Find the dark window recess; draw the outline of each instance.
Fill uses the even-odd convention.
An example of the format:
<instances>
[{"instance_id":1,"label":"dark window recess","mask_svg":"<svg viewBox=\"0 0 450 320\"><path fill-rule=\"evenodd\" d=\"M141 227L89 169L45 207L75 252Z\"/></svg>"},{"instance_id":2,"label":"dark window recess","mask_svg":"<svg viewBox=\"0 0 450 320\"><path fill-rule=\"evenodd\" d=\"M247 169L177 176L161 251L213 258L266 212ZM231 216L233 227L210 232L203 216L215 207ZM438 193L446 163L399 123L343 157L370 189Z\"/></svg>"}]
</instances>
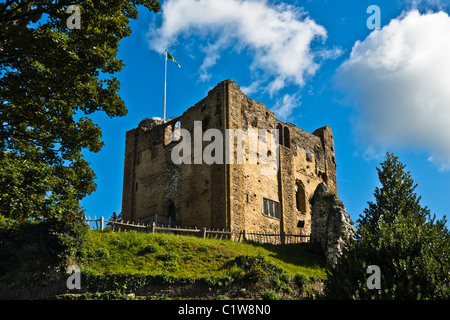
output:
<instances>
[{"instance_id":1,"label":"dark window recess","mask_svg":"<svg viewBox=\"0 0 450 320\"><path fill-rule=\"evenodd\" d=\"M168 208L168 213L170 221L170 226L173 227L176 225L176 220L177 214L175 206L173 202L170 202Z\"/></svg>"},{"instance_id":2,"label":"dark window recess","mask_svg":"<svg viewBox=\"0 0 450 320\"><path fill-rule=\"evenodd\" d=\"M296 208L297 210L302 212L306 212L306 207L307 205L306 200L306 196L305 189L303 183L299 182L297 182L296 185L296 192L295 196L296 204Z\"/></svg>"},{"instance_id":3,"label":"dark window recess","mask_svg":"<svg viewBox=\"0 0 450 320\"><path fill-rule=\"evenodd\" d=\"M282 126L279 122L276 126L277 131L278 129L279 141L279 145L283 145L283 131Z\"/></svg>"},{"instance_id":4,"label":"dark window recess","mask_svg":"<svg viewBox=\"0 0 450 320\"><path fill-rule=\"evenodd\" d=\"M283 127L279 122L276 126L277 131L278 129L279 141L279 145L282 145L288 148L290 148L291 141L290 136L290 131L288 127Z\"/></svg>"},{"instance_id":5,"label":"dark window recess","mask_svg":"<svg viewBox=\"0 0 450 320\"><path fill-rule=\"evenodd\" d=\"M290 131L288 127L284 127L284 134L283 132L284 138L284 146L288 148L290 148Z\"/></svg>"}]
</instances>

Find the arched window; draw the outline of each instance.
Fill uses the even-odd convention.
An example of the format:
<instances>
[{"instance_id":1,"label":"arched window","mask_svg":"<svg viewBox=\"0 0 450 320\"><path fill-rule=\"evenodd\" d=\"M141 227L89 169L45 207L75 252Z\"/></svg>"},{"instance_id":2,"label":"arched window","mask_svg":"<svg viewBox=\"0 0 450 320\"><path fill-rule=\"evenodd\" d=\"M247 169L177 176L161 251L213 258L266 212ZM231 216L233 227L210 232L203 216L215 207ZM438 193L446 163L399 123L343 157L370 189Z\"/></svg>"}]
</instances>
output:
<instances>
[{"instance_id":1,"label":"arched window","mask_svg":"<svg viewBox=\"0 0 450 320\"><path fill-rule=\"evenodd\" d=\"M279 145L283 145L283 129L281 124L279 122L276 126L277 131L278 129L279 141Z\"/></svg>"},{"instance_id":2,"label":"arched window","mask_svg":"<svg viewBox=\"0 0 450 320\"><path fill-rule=\"evenodd\" d=\"M288 148L290 148L290 132L288 127L284 127L284 134L283 132L284 140L284 146Z\"/></svg>"},{"instance_id":3,"label":"arched window","mask_svg":"<svg viewBox=\"0 0 450 320\"><path fill-rule=\"evenodd\" d=\"M179 141L181 136L180 134L181 126L181 122L179 121L177 121L174 126L174 129L172 135L171 142L174 141Z\"/></svg>"},{"instance_id":4,"label":"arched window","mask_svg":"<svg viewBox=\"0 0 450 320\"><path fill-rule=\"evenodd\" d=\"M296 193L295 191L296 209L297 211L306 212L307 205L305 188L302 182L298 180L297 181L295 187Z\"/></svg>"}]
</instances>

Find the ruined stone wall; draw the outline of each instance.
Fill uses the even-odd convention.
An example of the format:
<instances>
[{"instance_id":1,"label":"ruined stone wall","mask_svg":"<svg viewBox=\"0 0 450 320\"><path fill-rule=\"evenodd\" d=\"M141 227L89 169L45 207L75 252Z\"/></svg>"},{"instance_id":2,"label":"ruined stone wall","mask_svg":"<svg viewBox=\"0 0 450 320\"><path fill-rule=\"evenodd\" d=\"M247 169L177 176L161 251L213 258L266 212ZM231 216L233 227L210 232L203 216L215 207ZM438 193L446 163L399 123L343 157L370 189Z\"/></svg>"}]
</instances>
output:
<instances>
[{"instance_id":1,"label":"ruined stone wall","mask_svg":"<svg viewBox=\"0 0 450 320\"><path fill-rule=\"evenodd\" d=\"M302 130L290 123L284 123L276 119L274 114L261 103L248 98L232 80L225 80L212 89L204 99L188 109L179 117L165 123L149 119L142 121L138 128L127 132L124 171L123 200L123 220L149 222L145 220L155 213L165 217L169 216L168 206L172 201L177 213L176 224L180 226L191 226L230 229L234 231L263 232L302 234L309 234L311 230L311 207L309 201L318 185L325 180L332 191L336 192L336 181L333 138L330 127L319 128L312 134ZM261 175L261 169L270 167L258 161L255 165L249 163L251 155L259 160L261 150L250 150L248 138L245 142L244 164L237 164L237 153L233 153L234 163L229 165L224 158L222 164L184 164L176 165L172 162L171 154L178 141L169 142L177 123L190 132L192 140L191 152L193 156L195 139L194 121L202 121L202 133L211 128L220 129L225 137L225 129L240 129L245 132L254 129L264 130L279 129L280 134L279 161L279 170L271 175ZM279 217L271 217L263 214L263 199L267 199L277 204L280 211ZM203 144L203 149L211 143L206 140ZM234 150L237 150L237 141L233 140ZM277 153L269 147L265 152ZM223 143L223 156L227 144ZM301 221L303 228L298 228Z\"/></svg>"},{"instance_id":2,"label":"ruined stone wall","mask_svg":"<svg viewBox=\"0 0 450 320\"><path fill-rule=\"evenodd\" d=\"M247 137L245 144L245 160L244 164L234 164L229 166L232 173L230 185L232 194L231 201L231 213L233 224L233 229L237 231L245 230L249 232L263 232L280 233L280 219L263 215L262 210L263 198L269 199L280 203L279 182L278 174L266 175L261 174L263 168L269 169L270 165L265 165L261 163L260 154L261 150L250 147L250 142ZM251 129L257 129L261 130L274 129L275 119L274 114L259 102L250 99L243 94L238 85L233 82L229 82L231 103L230 106L231 115L227 127L229 129L240 129L246 133ZM257 163L250 163L250 157L256 158ZM266 152L276 152L276 150L270 150L270 142ZM271 133L267 132L267 137Z\"/></svg>"},{"instance_id":3,"label":"ruined stone wall","mask_svg":"<svg viewBox=\"0 0 450 320\"><path fill-rule=\"evenodd\" d=\"M202 121L204 131L210 128L223 128L222 112L223 94L220 90L212 90L207 97L189 109L181 116L165 123L158 124L152 128L140 127L127 132L125 155L122 215L125 221L151 223L155 213L159 215L159 222L167 222L169 215L169 207L172 202L176 212L176 219L175 224L181 226L204 226L210 228L226 228L225 214L224 179L225 175L223 166L202 164L174 164L171 158L172 150L180 141L170 141L170 137L175 129L175 123L180 122L182 128L190 132L192 141L191 154L194 155L194 121Z\"/></svg>"},{"instance_id":4,"label":"ruined stone wall","mask_svg":"<svg viewBox=\"0 0 450 320\"><path fill-rule=\"evenodd\" d=\"M303 188L306 195L304 202L304 209L297 210L297 204L291 209L297 214L296 219L306 222L302 231L305 234L310 234L311 230L311 207L309 201L318 185L324 181L324 177L329 176L333 186L335 186L335 165L330 165L326 166L325 161L325 155L324 148L321 137L307 132L291 124L288 124L291 132L291 146L294 157L293 173L294 177L292 181L294 190ZM325 127L327 131L331 132L331 128ZM336 187L331 190L336 193ZM291 198L295 198L294 193ZM329 141L332 145L333 140Z\"/></svg>"},{"instance_id":5,"label":"ruined stone wall","mask_svg":"<svg viewBox=\"0 0 450 320\"><path fill-rule=\"evenodd\" d=\"M321 183L317 188L311 200L312 208L311 218L312 222L311 241L319 243L323 248L327 261L331 264L335 264L339 255L342 251L346 238L354 236L354 227L349 215L346 211L344 204L340 201L336 194L329 189L325 183Z\"/></svg>"},{"instance_id":6,"label":"ruined stone wall","mask_svg":"<svg viewBox=\"0 0 450 320\"><path fill-rule=\"evenodd\" d=\"M336 167L334 146L334 142L331 128L329 126L325 126L314 131L313 135L320 137L322 145L322 150L318 153L321 155L318 168L318 173L326 183L329 189L337 195L336 171Z\"/></svg>"},{"instance_id":7,"label":"ruined stone wall","mask_svg":"<svg viewBox=\"0 0 450 320\"><path fill-rule=\"evenodd\" d=\"M275 118L275 114L259 102L249 99L234 82L230 81L226 83L229 89L229 103L230 113L226 128L247 130L251 129L270 130L281 126L279 154L279 172L274 175L261 175L262 164L249 164L249 140L245 145L245 165L234 164L230 168L230 195L232 227L235 230L245 230L251 232L283 232L297 234L309 234L311 230L311 208L308 200L313 195L317 185L327 179L331 181L332 190L336 192L336 185L335 164L330 162L334 157L334 148L331 130L328 126L317 130L314 134L308 133L289 123L284 123ZM263 215L263 197L278 202L281 212L281 216L276 218ZM298 208L296 195L300 185L303 193L304 206ZM284 134L287 129L287 142L284 141ZM303 222L303 228L299 228L299 222Z\"/></svg>"}]
</instances>

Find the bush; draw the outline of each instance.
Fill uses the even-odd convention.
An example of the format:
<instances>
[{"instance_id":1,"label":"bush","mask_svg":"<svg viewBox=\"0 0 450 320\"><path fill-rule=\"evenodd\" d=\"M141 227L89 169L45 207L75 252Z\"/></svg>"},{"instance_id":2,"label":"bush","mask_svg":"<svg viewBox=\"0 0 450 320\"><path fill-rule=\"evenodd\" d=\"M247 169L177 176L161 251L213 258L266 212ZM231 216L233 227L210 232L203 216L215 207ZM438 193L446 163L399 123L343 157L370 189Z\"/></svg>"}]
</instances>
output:
<instances>
[{"instance_id":1,"label":"bush","mask_svg":"<svg viewBox=\"0 0 450 320\"><path fill-rule=\"evenodd\" d=\"M302 291L304 290L306 286L310 281L308 277L309 276L304 275L304 274L299 272L294 275L294 282Z\"/></svg>"},{"instance_id":2,"label":"bush","mask_svg":"<svg viewBox=\"0 0 450 320\"><path fill-rule=\"evenodd\" d=\"M281 282L288 283L291 281L291 276L286 272L284 272L279 275L279 280L280 278Z\"/></svg>"},{"instance_id":3,"label":"bush","mask_svg":"<svg viewBox=\"0 0 450 320\"><path fill-rule=\"evenodd\" d=\"M274 290L269 290L271 289L264 291L261 296L261 299L264 300L279 300L279 298L277 294Z\"/></svg>"},{"instance_id":4,"label":"bush","mask_svg":"<svg viewBox=\"0 0 450 320\"><path fill-rule=\"evenodd\" d=\"M183 259L186 261L193 260L195 257L194 256L190 254L187 254L183 256Z\"/></svg>"},{"instance_id":5,"label":"bush","mask_svg":"<svg viewBox=\"0 0 450 320\"><path fill-rule=\"evenodd\" d=\"M114 239L111 241L111 245L112 244L116 246L120 249L124 249L126 250L130 249L130 244L126 242L122 241L118 239Z\"/></svg>"},{"instance_id":6,"label":"bush","mask_svg":"<svg viewBox=\"0 0 450 320\"><path fill-rule=\"evenodd\" d=\"M157 241L160 246L164 246L168 244L168 240L166 238L160 237L162 238L158 238Z\"/></svg>"},{"instance_id":7,"label":"bush","mask_svg":"<svg viewBox=\"0 0 450 320\"><path fill-rule=\"evenodd\" d=\"M229 286L233 283L235 279L230 275L226 275L222 277L218 276L206 276L202 279L205 284L210 288L215 287L225 287Z\"/></svg>"},{"instance_id":8,"label":"bush","mask_svg":"<svg viewBox=\"0 0 450 320\"><path fill-rule=\"evenodd\" d=\"M74 257L76 253L80 251L84 242L86 234L86 228L82 225L75 224L71 225L55 219L48 219L40 222L32 221L27 221L19 222L8 218L0 217L0 273L12 270L18 271L27 269L37 271L42 269L46 271L53 266L60 266L63 270L68 257Z\"/></svg>"},{"instance_id":9,"label":"bush","mask_svg":"<svg viewBox=\"0 0 450 320\"><path fill-rule=\"evenodd\" d=\"M159 250L158 249L157 245L153 244L147 244L144 248L139 251L138 254L144 255L145 254L151 253L155 253Z\"/></svg>"},{"instance_id":10,"label":"bush","mask_svg":"<svg viewBox=\"0 0 450 320\"><path fill-rule=\"evenodd\" d=\"M159 254L155 257L158 259L164 261L175 261L177 258L178 257L176 253L172 252L169 252L165 253Z\"/></svg>"},{"instance_id":11,"label":"bush","mask_svg":"<svg viewBox=\"0 0 450 320\"><path fill-rule=\"evenodd\" d=\"M109 257L109 251L105 248L99 248L95 250L93 254L94 258L105 259Z\"/></svg>"},{"instance_id":12,"label":"bush","mask_svg":"<svg viewBox=\"0 0 450 320\"><path fill-rule=\"evenodd\" d=\"M175 278L170 275L169 273L165 272L162 273L154 277L156 284L164 285L167 284L171 284L175 282Z\"/></svg>"},{"instance_id":13,"label":"bush","mask_svg":"<svg viewBox=\"0 0 450 320\"><path fill-rule=\"evenodd\" d=\"M154 285L164 285L171 284L178 281L167 273L153 276L152 275L136 274L107 274L101 275L97 274L93 274L82 268L82 283L86 284L89 292L105 292L109 291L120 292L133 292L144 287ZM179 282L188 281L190 280L184 278L179 280Z\"/></svg>"},{"instance_id":14,"label":"bush","mask_svg":"<svg viewBox=\"0 0 450 320\"><path fill-rule=\"evenodd\" d=\"M289 274L282 268L269 261L265 256L259 255L255 256L247 255L237 255L231 262L234 267L240 268L243 272L240 274L236 274L235 281L239 281L243 285L251 287L266 287L278 290L286 290L291 278Z\"/></svg>"}]
</instances>

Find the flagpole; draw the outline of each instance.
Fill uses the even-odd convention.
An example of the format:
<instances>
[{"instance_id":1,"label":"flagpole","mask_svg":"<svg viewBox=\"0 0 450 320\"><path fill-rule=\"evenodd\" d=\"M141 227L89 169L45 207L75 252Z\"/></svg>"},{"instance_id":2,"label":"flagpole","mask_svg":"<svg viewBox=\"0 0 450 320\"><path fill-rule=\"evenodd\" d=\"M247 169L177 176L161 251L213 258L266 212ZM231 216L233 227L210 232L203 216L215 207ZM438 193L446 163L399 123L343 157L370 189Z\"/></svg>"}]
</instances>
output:
<instances>
[{"instance_id":1,"label":"flagpole","mask_svg":"<svg viewBox=\"0 0 450 320\"><path fill-rule=\"evenodd\" d=\"M164 123L166 119L166 91L167 75L167 50L165 50L165 74L164 91Z\"/></svg>"}]
</instances>

